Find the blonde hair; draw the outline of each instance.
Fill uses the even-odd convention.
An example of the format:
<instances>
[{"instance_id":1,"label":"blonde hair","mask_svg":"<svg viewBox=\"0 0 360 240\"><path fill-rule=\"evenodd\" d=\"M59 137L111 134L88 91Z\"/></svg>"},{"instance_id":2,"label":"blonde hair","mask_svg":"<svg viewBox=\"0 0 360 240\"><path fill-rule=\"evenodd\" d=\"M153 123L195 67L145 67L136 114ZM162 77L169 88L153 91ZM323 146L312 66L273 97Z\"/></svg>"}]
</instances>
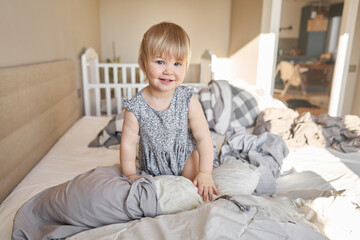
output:
<instances>
[{"instance_id":1,"label":"blonde hair","mask_svg":"<svg viewBox=\"0 0 360 240\"><path fill-rule=\"evenodd\" d=\"M144 34L139 51L138 62L142 70L146 72L149 59L150 59L158 55L161 56L173 56L182 61L186 64L186 68L188 68L190 59L190 38L182 27L176 24L168 22L161 22L161 23L154 25L147 30Z\"/></svg>"}]
</instances>

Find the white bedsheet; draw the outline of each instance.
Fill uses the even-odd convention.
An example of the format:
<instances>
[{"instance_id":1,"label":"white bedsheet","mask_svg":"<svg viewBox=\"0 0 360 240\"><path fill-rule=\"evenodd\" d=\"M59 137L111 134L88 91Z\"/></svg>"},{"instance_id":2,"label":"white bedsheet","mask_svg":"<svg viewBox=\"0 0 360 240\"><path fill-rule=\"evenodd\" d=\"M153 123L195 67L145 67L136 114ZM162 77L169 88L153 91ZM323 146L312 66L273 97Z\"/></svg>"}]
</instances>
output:
<instances>
[{"instance_id":1,"label":"white bedsheet","mask_svg":"<svg viewBox=\"0 0 360 240\"><path fill-rule=\"evenodd\" d=\"M210 239L264 239L268 240L293 239L321 240L326 238L314 229L312 225L302 222L302 214L296 210L296 208L289 203L282 203L280 199L252 196L254 195L239 195L234 198L242 203L251 205L251 209L246 212L241 212L233 203L222 199L202 205L196 209L179 213L176 216L172 215L163 215L153 218L145 218L123 224L116 224L94 229L77 234L71 237L67 240L78 240L82 239L93 240L143 239L191 239L195 240Z\"/></svg>"},{"instance_id":2,"label":"white bedsheet","mask_svg":"<svg viewBox=\"0 0 360 240\"><path fill-rule=\"evenodd\" d=\"M47 154L31 171L3 202L0 207L0 239L3 240L11 239L12 224L14 216L18 208L29 199L43 190L69 180L81 173L99 166L107 166L119 163L119 151L103 148L88 148L87 145L108 122L111 118L103 117L99 118L95 117L83 117L77 122L59 140Z\"/></svg>"},{"instance_id":3,"label":"white bedsheet","mask_svg":"<svg viewBox=\"0 0 360 240\"><path fill-rule=\"evenodd\" d=\"M311 210L312 218L312 222L328 237L333 240L354 239L360 239L360 152L354 153L343 153L330 148L318 148L309 146L299 149L295 152L291 152L285 160L284 158L284 164L290 173L281 177L277 181L277 195L283 195L290 196L295 199L299 198L298 201L304 207Z\"/></svg>"},{"instance_id":4,"label":"white bedsheet","mask_svg":"<svg viewBox=\"0 0 360 240\"><path fill-rule=\"evenodd\" d=\"M342 153L330 148L320 148L308 146L297 150L296 152L292 152L284 159L283 164L287 171L277 180L277 193L285 193L291 191L304 191L316 189L319 190L333 190L354 189L352 190L360 194L360 152L356 153ZM285 173L290 171L290 175Z\"/></svg>"}]
</instances>

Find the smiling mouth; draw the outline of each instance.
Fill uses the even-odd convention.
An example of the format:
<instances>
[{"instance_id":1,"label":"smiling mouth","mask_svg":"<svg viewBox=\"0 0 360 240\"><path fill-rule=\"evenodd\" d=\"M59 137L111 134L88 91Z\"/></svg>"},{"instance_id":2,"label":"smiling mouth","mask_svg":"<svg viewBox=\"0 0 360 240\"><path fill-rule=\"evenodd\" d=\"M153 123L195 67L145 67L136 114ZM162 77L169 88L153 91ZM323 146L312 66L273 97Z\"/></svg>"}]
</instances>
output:
<instances>
[{"instance_id":1,"label":"smiling mouth","mask_svg":"<svg viewBox=\"0 0 360 240\"><path fill-rule=\"evenodd\" d=\"M164 83L170 83L174 81L175 80L167 79L160 78L159 80Z\"/></svg>"}]
</instances>

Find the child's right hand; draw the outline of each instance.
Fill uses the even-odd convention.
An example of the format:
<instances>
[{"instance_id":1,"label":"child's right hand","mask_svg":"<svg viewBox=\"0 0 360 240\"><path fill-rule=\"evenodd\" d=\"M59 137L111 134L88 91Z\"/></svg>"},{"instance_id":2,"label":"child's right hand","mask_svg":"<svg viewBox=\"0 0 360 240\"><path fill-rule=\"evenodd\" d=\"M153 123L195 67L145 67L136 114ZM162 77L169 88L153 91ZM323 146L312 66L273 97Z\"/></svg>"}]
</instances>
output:
<instances>
[{"instance_id":1,"label":"child's right hand","mask_svg":"<svg viewBox=\"0 0 360 240\"><path fill-rule=\"evenodd\" d=\"M137 174L132 174L126 177L130 180L133 179L140 179L138 178L142 177Z\"/></svg>"}]
</instances>

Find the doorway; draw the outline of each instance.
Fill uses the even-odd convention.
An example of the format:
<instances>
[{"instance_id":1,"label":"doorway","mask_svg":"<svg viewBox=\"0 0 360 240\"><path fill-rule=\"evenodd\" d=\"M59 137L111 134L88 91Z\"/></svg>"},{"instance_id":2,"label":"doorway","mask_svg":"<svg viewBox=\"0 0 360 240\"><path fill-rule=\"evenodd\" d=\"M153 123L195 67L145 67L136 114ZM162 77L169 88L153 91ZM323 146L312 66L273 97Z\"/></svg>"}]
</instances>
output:
<instances>
[{"instance_id":1,"label":"doorway","mask_svg":"<svg viewBox=\"0 0 360 240\"><path fill-rule=\"evenodd\" d=\"M329 1L305 1L283 0L282 5L279 37L276 74L274 84L274 97L282 101L289 107L299 112L310 112L312 115L317 116L324 113L328 113L331 89L335 63L340 26L344 3L343 1L336 1L334 4Z\"/></svg>"}]
</instances>

